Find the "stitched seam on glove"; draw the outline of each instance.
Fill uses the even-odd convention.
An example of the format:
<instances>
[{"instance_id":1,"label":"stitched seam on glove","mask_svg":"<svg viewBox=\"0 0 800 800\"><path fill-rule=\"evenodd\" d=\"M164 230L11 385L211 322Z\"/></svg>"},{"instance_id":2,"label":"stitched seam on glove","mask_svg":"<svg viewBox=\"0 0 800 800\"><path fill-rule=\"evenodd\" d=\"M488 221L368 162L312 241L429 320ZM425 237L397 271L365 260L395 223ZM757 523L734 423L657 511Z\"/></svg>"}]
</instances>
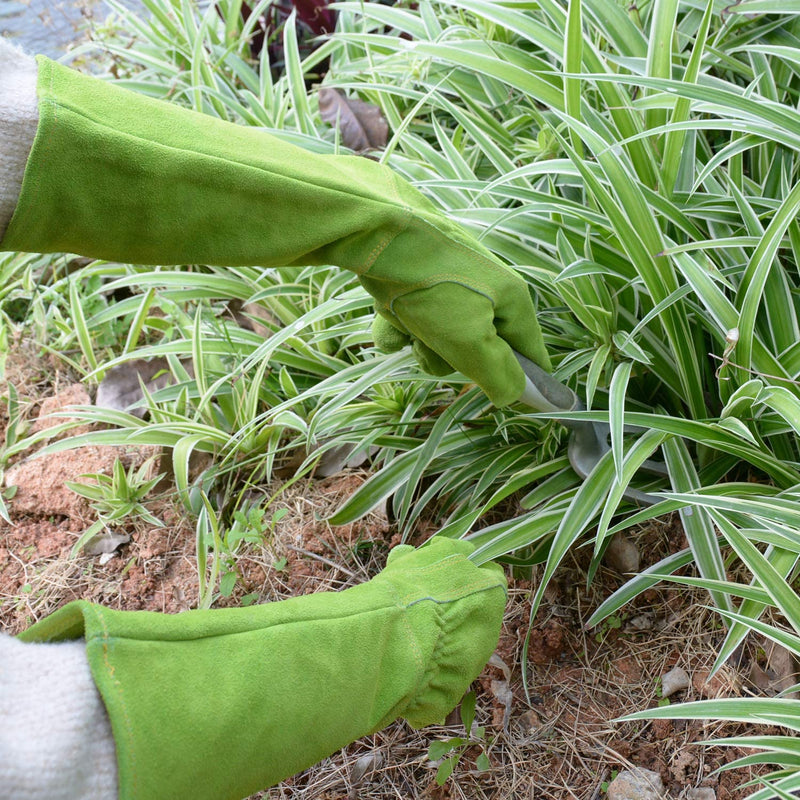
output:
<instances>
[{"instance_id":1,"label":"stitched seam on glove","mask_svg":"<svg viewBox=\"0 0 800 800\"><path fill-rule=\"evenodd\" d=\"M402 225L394 231L390 232L371 252L365 261L363 266L353 270L357 276L366 275L380 256L386 249L399 235L407 230L413 215L412 211L409 207L405 207Z\"/></svg>"},{"instance_id":2,"label":"stitched seam on glove","mask_svg":"<svg viewBox=\"0 0 800 800\"><path fill-rule=\"evenodd\" d=\"M370 253L362 266L354 271L359 276L367 274L379 257L394 240L400 234L406 231L413 217L413 210L403 202L400 196L397 180L397 176L390 170L387 171L390 178L390 183L394 197L396 206L403 209L403 216L402 225L395 231L388 234Z\"/></svg>"},{"instance_id":3,"label":"stitched seam on glove","mask_svg":"<svg viewBox=\"0 0 800 800\"><path fill-rule=\"evenodd\" d=\"M395 303L400 300L415 292L430 289L443 284L457 285L476 294L484 297L490 302L493 309L497 306L493 297L485 292L473 286L468 285L462 280L456 280L457 276L445 276L445 279L440 279L438 275L435 279L421 281L404 289L401 293L391 299L391 303L387 309L396 319Z\"/></svg>"},{"instance_id":4,"label":"stitched seam on glove","mask_svg":"<svg viewBox=\"0 0 800 800\"><path fill-rule=\"evenodd\" d=\"M39 97L39 123L35 139L30 152L33 153L42 137L42 132L46 124L47 115L45 112L50 104ZM40 172L47 161L52 142L52 137L47 137L42 146L41 159L36 163ZM35 182L35 187L32 199L32 208L38 206L38 199L44 188L45 182L40 180ZM45 77L49 78L49 86L48 90L51 94L53 90L54 75L50 69ZM55 108L52 108L54 125L57 120L57 113ZM22 232L26 232L29 227L23 219ZM41 70L42 68L42 63L38 58L37 61ZM12 217L12 223L16 219Z\"/></svg>"},{"instance_id":5,"label":"stitched seam on glove","mask_svg":"<svg viewBox=\"0 0 800 800\"><path fill-rule=\"evenodd\" d=\"M438 634L428 665L414 691L415 700L404 709L403 716L407 718L414 715L414 711L422 706L421 700L429 688L433 687L433 680L441 668L440 657L448 640L449 632L449 617L447 610L439 606L435 606Z\"/></svg>"},{"instance_id":6,"label":"stitched seam on glove","mask_svg":"<svg viewBox=\"0 0 800 800\"><path fill-rule=\"evenodd\" d=\"M123 687L115 675L115 670L109 659L109 651L113 643L104 619L97 609L88 603L84 608L90 611L103 630L102 637L95 636L86 640L87 648L92 639L97 639L101 642L105 671L116 690L116 695L123 718L127 745L125 749L129 758L128 763L130 767L132 788L134 798L138 795L139 780L135 754L135 741Z\"/></svg>"},{"instance_id":7,"label":"stitched seam on glove","mask_svg":"<svg viewBox=\"0 0 800 800\"><path fill-rule=\"evenodd\" d=\"M485 254L454 238L438 228L428 219L416 214L411 209L413 218L418 222L427 227L430 232L442 239L449 245L459 249L463 253L465 258L481 269L499 272L505 276L522 280L518 274L509 267L496 260L489 255ZM457 284L483 295L489 299L493 307L497 305L490 286L477 279L470 277L470 283L465 283L463 274L459 273L442 272L436 274L414 284L402 287L401 294L391 300L392 304L400 297L411 292L447 282ZM359 275L378 281L382 280L382 276L370 275L368 271Z\"/></svg>"},{"instance_id":8,"label":"stitched seam on glove","mask_svg":"<svg viewBox=\"0 0 800 800\"><path fill-rule=\"evenodd\" d=\"M499 579L491 583L487 581L488 576L479 572L471 582L467 583L461 582L446 589L437 597L428 596L420 598L415 590L410 590L405 594L397 594L392 587L402 607L411 607L419 602L430 600L436 603L443 604L453 602L482 590L491 589L503 585ZM441 572L450 572L453 562L464 563L470 561L464 554L451 554L431 564L420 567L416 567L410 572L410 576L433 576ZM391 565L373 580L393 582L392 569Z\"/></svg>"}]
</instances>

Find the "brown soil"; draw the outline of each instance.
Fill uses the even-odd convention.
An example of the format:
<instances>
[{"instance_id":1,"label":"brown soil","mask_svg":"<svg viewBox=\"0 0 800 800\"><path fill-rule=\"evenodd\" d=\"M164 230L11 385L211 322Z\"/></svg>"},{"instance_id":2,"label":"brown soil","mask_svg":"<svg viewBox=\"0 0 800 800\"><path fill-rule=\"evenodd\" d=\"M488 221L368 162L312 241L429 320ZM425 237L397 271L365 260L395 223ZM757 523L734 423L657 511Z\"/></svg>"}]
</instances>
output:
<instances>
[{"instance_id":1,"label":"brown soil","mask_svg":"<svg viewBox=\"0 0 800 800\"><path fill-rule=\"evenodd\" d=\"M742 731L737 726L685 721L614 722L619 716L657 705L659 677L678 664L690 674L693 686L671 698L672 702L755 690L746 680L747 654L723 676L705 681L723 634L716 616L699 608L706 598L678 586L660 586L647 592L609 623L588 631L584 625L592 610L624 581L614 570L602 569L589 588L586 584L587 554L580 550L561 567L531 628L525 665L523 655L537 573L514 577L496 658L477 680L477 723L486 727L485 741L469 748L444 787L435 784L436 766L425 756L432 741L464 733L455 714L452 725L415 732L402 721L356 743L305 772L256 797L343 800L354 798L430 798L438 800L493 798L600 800L615 771L634 765L658 771L675 799L688 787L712 786L719 800L738 800L748 793L737 787L753 776L745 769L715 775L716 768L744 753L735 749L701 748L696 743ZM30 453L6 470L6 484L19 487L10 504L14 524L0 523L0 630L14 634L72 599L83 598L121 609L145 609L173 613L196 606L198 599L194 532L185 512L168 491L149 502L149 511L164 522L164 528L135 522L124 528L131 540L109 556L70 558L70 548L92 519L91 508L62 485L85 472L107 472L117 456L139 464L150 452L89 448L33 459ZM366 478L365 472L347 472L325 479L298 482L279 495L272 509L289 509L259 545L246 545L237 554L236 564L241 576L230 598L221 598L215 605L236 605L245 594L254 593L260 601L341 588L366 580L379 569L396 537L385 515L374 514L350 526L334 529L321 520ZM78 387L43 379L41 365L10 358L6 371L19 390L30 422L73 403L89 401ZM646 564L683 546L681 529L672 521L634 532L633 537ZM491 769L479 773L474 761L485 750ZM528 673L528 696L523 686L523 667ZM420 541L433 531L422 526ZM43 403L45 394L58 398Z\"/></svg>"}]
</instances>

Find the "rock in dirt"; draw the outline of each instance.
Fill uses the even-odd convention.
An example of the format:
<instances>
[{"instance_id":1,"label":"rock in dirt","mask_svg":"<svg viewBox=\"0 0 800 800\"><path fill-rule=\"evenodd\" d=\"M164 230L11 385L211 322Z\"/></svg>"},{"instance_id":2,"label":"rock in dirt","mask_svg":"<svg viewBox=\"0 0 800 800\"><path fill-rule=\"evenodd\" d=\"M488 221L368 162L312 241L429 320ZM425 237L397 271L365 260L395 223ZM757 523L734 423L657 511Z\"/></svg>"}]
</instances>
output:
<instances>
[{"instance_id":1,"label":"rock in dirt","mask_svg":"<svg viewBox=\"0 0 800 800\"><path fill-rule=\"evenodd\" d=\"M687 689L690 685L690 679L688 673L680 667L676 667L671 670L662 676L662 697L668 697L679 691Z\"/></svg>"},{"instance_id":2,"label":"rock in dirt","mask_svg":"<svg viewBox=\"0 0 800 800\"><path fill-rule=\"evenodd\" d=\"M659 773L637 767L633 769L621 771L613 781L608 785L607 796L608 800L663 800L665 788Z\"/></svg>"},{"instance_id":3,"label":"rock in dirt","mask_svg":"<svg viewBox=\"0 0 800 800\"><path fill-rule=\"evenodd\" d=\"M626 627L626 630L635 631L648 631L653 629L654 625L654 615L650 613L645 613L633 616Z\"/></svg>"},{"instance_id":4,"label":"rock in dirt","mask_svg":"<svg viewBox=\"0 0 800 800\"><path fill-rule=\"evenodd\" d=\"M716 800L716 793L712 788L704 787L686 790L685 800Z\"/></svg>"},{"instance_id":5,"label":"rock in dirt","mask_svg":"<svg viewBox=\"0 0 800 800\"><path fill-rule=\"evenodd\" d=\"M535 710L529 709L520 716L520 722L526 735L531 735L537 732L541 728L542 724L541 719Z\"/></svg>"},{"instance_id":6,"label":"rock in dirt","mask_svg":"<svg viewBox=\"0 0 800 800\"><path fill-rule=\"evenodd\" d=\"M640 563L640 558L638 549L634 543L621 533L617 533L613 537L604 555L604 560L606 564L621 573L634 573L639 571Z\"/></svg>"}]
</instances>

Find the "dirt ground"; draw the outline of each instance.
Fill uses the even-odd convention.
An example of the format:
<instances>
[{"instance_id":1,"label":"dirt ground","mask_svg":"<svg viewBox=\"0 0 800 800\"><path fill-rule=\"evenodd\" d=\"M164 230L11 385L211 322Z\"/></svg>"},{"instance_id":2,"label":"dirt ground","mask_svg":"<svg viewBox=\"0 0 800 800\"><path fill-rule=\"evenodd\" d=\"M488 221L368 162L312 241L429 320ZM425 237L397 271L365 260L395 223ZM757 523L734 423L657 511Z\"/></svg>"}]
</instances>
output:
<instances>
[{"instance_id":1,"label":"dirt ground","mask_svg":"<svg viewBox=\"0 0 800 800\"><path fill-rule=\"evenodd\" d=\"M744 649L735 666L707 685L703 678L724 635L717 618L699 607L705 596L671 584L653 588L608 623L590 631L584 626L593 609L625 580L611 568L603 568L589 588L586 584L587 549L579 550L560 569L532 626L527 663L522 663L523 644L529 628L530 600L538 573L511 577L509 600L497 653L477 681L477 723L486 727L485 739L468 748L450 780L440 787L435 780L437 765L426 757L431 742L464 733L456 712L446 726L414 731L402 721L364 739L257 797L344 800L352 798L513 799L601 800L617 771L634 765L658 771L674 800L696 786L713 788L717 800L738 800L749 793L739 786L754 776L747 770L716 773L716 769L744 753L733 749L698 747L698 742L743 731L736 726L696 721L614 722L622 714L657 706L661 676L677 665L686 670L693 682L670 699L674 702L718 695L740 695L765 691L752 672L763 667L764 651L754 643ZM117 456L129 464L140 463L153 452L89 448L37 458L28 452L6 466L6 484L18 487L9 502L13 525L0 521L0 630L14 634L72 599L83 598L121 609L145 609L173 613L195 607L198 601L194 530L168 488L148 502L149 511L164 522L164 528L137 522L124 531L131 539L112 554L70 558L70 548L93 519L89 505L62 485L85 472L108 472ZM287 509L260 544L249 544L238 553L239 579L231 595L214 605L236 605L246 594L266 602L304 593L339 589L363 581L379 570L397 537L385 515L378 512L352 525L332 530L322 519L365 479L367 472L353 470L326 479L297 482L277 498L275 509ZM17 354L7 360L6 374L19 391L25 417L36 426L39 416L88 399L79 385L53 374L47 363ZM686 545L678 522L672 520L629 532L646 565ZM490 768L480 773L475 762L484 752ZM421 541L434 532L422 525L416 537ZM5 404L0 403L0 428L7 424ZM523 670L528 671L529 701L523 689Z\"/></svg>"}]
</instances>

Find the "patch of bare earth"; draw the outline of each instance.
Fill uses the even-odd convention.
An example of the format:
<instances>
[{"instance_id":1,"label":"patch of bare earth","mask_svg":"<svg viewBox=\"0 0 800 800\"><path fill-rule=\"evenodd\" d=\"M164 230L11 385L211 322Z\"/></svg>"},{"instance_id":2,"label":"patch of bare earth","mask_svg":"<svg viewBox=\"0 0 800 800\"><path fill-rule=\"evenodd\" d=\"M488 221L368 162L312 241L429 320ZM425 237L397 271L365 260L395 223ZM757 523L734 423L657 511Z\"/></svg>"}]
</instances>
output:
<instances>
[{"instance_id":1,"label":"patch of bare earth","mask_svg":"<svg viewBox=\"0 0 800 800\"><path fill-rule=\"evenodd\" d=\"M434 800L513 799L600 800L615 771L634 765L659 772L674 799L686 788L712 787L718 800L738 800L748 793L736 787L753 777L746 769L717 775L713 770L744 753L735 749L703 749L696 744L714 737L742 732L737 726L698 722L613 722L619 716L658 705L659 676L680 665L694 681L670 701L693 700L711 692L745 693L759 691L747 681L750 651L743 652L724 680L710 689L703 678L724 635L715 616L698 608L705 596L672 585L651 589L607 623L591 631L584 626L593 609L625 580L611 569L602 569L590 587L586 587L586 556L581 551L559 570L531 627L526 659L523 655L537 571L510 579L510 596L496 657L476 682L478 724L486 727L485 742L468 749L445 786L435 784L436 766L426 755L432 741L464 734L456 714L449 725L414 731L402 721L355 743L317 765L254 798L326 800L430 798ZM126 530L131 539L109 558L69 556L78 535L93 521L91 509L62 485L83 473L108 470L117 456L136 464L149 454L89 448L36 458L26 453L5 471L19 488L10 503L13 525L0 521L0 630L14 634L69 601L82 598L120 609L145 609L173 613L195 607L198 601L194 532L181 507L166 493L152 500L148 509L166 524L161 528L133 522ZM327 479L299 481L277 496L272 510L288 509L280 519L266 529L262 543L242 546L235 556L239 578L231 596L216 605L236 605L246 593L266 602L306 593L341 589L365 580L379 570L397 537L386 515L378 512L352 525L333 530L323 519L368 477L364 472L345 472ZM25 358L7 365L32 425L40 415L85 400L69 381L54 384L38 362ZM681 530L674 524L649 526L634 535L644 560L642 567L683 546ZM475 761L483 750L491 767L480 773ZM415 537L423 541L435 530L428 523ZM523 673L527 675L528 697L523 687ZM278 487L264 487L266 497Z\"/></svg>"}]
</instances>

